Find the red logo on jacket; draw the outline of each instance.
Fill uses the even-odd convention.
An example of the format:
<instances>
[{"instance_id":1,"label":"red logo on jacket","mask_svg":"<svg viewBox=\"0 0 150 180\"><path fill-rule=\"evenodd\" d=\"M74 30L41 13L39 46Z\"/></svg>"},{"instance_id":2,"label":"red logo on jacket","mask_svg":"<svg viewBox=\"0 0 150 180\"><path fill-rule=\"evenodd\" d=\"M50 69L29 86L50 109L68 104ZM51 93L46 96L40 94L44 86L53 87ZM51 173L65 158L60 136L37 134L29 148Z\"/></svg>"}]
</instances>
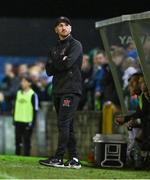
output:
<instances>
[{"instance_id":1,"label":"red logo on jacket","mask_svg":"<svg viewBox=\"0 0 150 180\"><path fill-rule=\"evenodd\" d=\"M69 107L71 103L71 100L69 99L64 99L63 102L63 106L65 107Z\"/></svg>"}]
</instances>

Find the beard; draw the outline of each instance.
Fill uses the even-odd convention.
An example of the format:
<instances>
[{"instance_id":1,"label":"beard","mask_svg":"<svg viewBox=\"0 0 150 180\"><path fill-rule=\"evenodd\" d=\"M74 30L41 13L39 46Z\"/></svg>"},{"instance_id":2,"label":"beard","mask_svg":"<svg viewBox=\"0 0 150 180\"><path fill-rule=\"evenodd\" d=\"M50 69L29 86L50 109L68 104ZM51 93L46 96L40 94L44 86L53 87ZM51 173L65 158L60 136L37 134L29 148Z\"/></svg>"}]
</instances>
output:
<instances>
[{"instance_id":1,"label":"beard","mask_svg":"<svg viewBox=\"0 0 150 180\"><path fill-rule=\"evenodd\" d=\"M58 36L62 39L68 38L67 37L71 34L69 33L65 34L61 34Z\"/></svg>"}]
</instances>

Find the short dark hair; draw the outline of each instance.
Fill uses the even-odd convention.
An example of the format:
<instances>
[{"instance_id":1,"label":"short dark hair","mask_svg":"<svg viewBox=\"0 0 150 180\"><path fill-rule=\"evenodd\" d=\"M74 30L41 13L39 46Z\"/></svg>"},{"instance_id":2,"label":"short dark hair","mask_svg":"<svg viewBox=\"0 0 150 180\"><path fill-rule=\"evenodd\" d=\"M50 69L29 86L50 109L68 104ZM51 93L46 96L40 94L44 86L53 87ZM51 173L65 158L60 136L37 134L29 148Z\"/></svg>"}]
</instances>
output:
<instances>
[{"instance_id":1,"label":"short dark hair","mask_svg":"<svg viewBox=\"0 0 150 180\"><path fill-rule=\"evenodd\" d=\"M32 81L31 77L27 72L25 75L24 73L21 77L21 80L24 79L31 83L32 83Z\"/></svg>"}]
</instances>

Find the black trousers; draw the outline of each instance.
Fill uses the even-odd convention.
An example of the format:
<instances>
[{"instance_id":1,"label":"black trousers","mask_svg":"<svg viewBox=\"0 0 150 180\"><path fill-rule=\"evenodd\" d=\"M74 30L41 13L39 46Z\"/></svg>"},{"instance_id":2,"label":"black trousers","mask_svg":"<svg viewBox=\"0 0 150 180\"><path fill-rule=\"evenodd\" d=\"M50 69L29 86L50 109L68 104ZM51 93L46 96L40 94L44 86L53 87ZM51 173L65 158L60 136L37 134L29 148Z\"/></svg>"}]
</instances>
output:
<instances>
[{"instance_id":1,"label":"black trousers","mask_svg":"<svg viewBox=\"0 0 150 180\"><path fill-rule=\"evenodd\" d=\"M31 146L31 142L32 130L34 128L29 127L28 123L25 123L15 122L15 141L16 149L15 154L17 155L21 155L23 150L23 155L28 156L30 155Z\"/></svg>"},{"instance_id":2,"label":"black trousers","mask_svg":"<svg viewBox=\"0 0 150 180\"><path fill-rule=\"evenodd\" d=\"M73 126L75 113L78 107L80 96L75 94L67 94L63 95L54 95L54 103L57 115L58 123L58 129L59 133L58 140L58 145L57 150L55 156L59 158L63 158L64 155L67 149L68 149L68 151L70 158L75 157L77 157L76 142L74 134L74 130Z\"/></svg>"}]
</instances>

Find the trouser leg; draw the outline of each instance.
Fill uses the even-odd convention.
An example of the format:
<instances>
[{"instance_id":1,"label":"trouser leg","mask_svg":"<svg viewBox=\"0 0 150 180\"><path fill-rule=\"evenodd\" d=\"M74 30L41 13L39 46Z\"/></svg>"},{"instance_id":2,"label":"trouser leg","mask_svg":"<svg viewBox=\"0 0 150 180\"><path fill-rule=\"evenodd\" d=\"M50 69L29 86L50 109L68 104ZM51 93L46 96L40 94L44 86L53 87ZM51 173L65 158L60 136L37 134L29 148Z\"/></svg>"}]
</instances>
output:
<instances>
[{"instance_id":1,"label":"trouser leg","mask_svg":"<svg viewBox=\"0 0 150 180\"><path fill-rule=\"evenodd\" d=\"M31 144L32 130L31 128L26 127L24 133L24 138L23 136L24 144L24 154L25 156L29 156L30 154L31 148Z\"/></svg>"},{"instance_id":2,"label":"trouser leg","mask_svg":"<svg viewBox=\"0 0 150 180\"><path fill-rule=\"evenodd\" d=\"M141 154L141 143L136 140L135 140L133 148L133 152L134 166L136 169L141 169L143 165L143 160Z\"/></svg>"},{"instance_id":3,"label":"trouser leg","mask_svg":"<svg viewBox=\"0 0 150 180\"><path fill-rule=\"evenodd\" d=\"M72 140L74 140L73 135L74 137L73 126L73 119L78 106L79 101L80 99L78 95L70 94L65 95L61 96L59 105L58 118L58 128L59 132L58 143L58 147L56 152L56 156L62 158L65 152L71 137ZM57 107L56 111L58 110L58 106L57 101L55 104ZM71 145L72 147L74 146L72 145ZM75 144L73 145L75 146ZM73 148L75 149L75 147Z\"/></svg>"},{"instance_id":4,"label":"trouser leg","mask_svg":"<svg viewBox=\"0 0 150 180\"><path fill-rule=\"evenodd\" d=\"M73 157L77 157L76 141L75 137L73 123L74 125L74 119L72 119L72 121L70 125L70 131L68 145L68 150L70 158L71 160Z\"/></svg>"},{"instance_id":5,"label":"trouser leg","mask_svg":"<svg viewBox=\"0 0 150 180\"><path fill-rule=\"evenodd\" d=\"M22 143L22 135L23 129L22 125L16 123L15 126L15 154L17 155L21 155Z\"/></svg>"}]
</instances>

